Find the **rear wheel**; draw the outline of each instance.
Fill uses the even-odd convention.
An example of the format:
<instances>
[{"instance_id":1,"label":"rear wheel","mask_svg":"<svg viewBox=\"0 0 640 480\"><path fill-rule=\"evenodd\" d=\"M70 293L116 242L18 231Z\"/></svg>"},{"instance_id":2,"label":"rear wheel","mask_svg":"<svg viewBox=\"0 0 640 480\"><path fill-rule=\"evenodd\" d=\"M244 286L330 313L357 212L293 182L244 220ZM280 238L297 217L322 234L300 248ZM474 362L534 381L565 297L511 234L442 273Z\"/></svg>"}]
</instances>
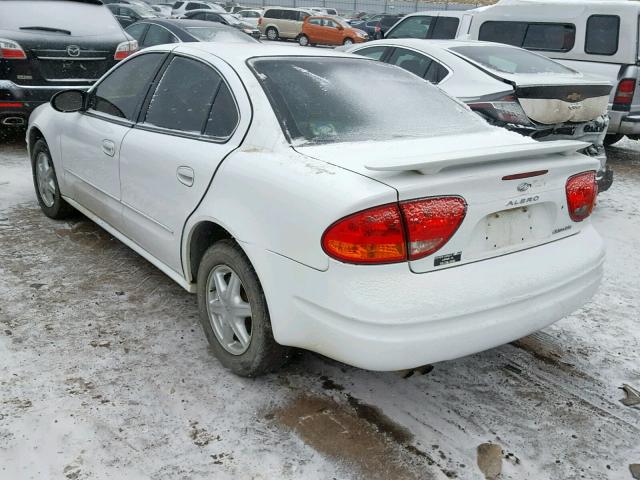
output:
<instances>
[{"instance_id":1,"label":"rear wheel","mask_svg":"<svg viewBox=\"0 0 640 480\"><path fill-rule=\"evenodd\" d=\"M268 27L265 32L267 39L274 41L278 39L279 35L277 30L273 27Z\"/></svg>"},{"instance_id":2,"label":"rear wheel","mask_svg":"<svg viewBox=\"0 0 640 480\"><path fill-rule=\"evenodd\" d=\"M280 345L274 340L265 296L255 271L245 254L233 240L222 240L210 247L203 256L198 272L197 287L200 320L208 340L215 355L223 365L234 373L241 376L253 377L276 370L284 364L289 357L290 349Z\"/></svg>"},{"instance_id":3,"label":"rear wheel","mask_svg":"<svg viewBox=\"0 0 640 480\"><path fill-rule=\"evenodd\" d=\"M619 134L609 134L605 136L603 143L605 146L609 146L614 144L620 141L624 136L625 135Z\"/></svg>"},{"instance_id":4,"label":"rear wheel","mask_svg":"<svg viewBox=\"0 0 640 480\"><path fill-rule=\"evenodd\" d=\"M347 38L343 40L343 45L348 46L354 45L352 44L354 43L353 40L351 38Z\"/></svg>"},{"instance_id":5,"label":"rear wheel","mask_svg":"<svg viewBox=\"0 0 640 480\"><path fill-rule=\"evenodd\" d=\"M68 217L74 213L74 209L62 198L54 166L48 146L44 139L40 139L34 144L31 156L32 172L36 196L39 204L43 212L49 217L53 219L63 219Z\"/></svg>"},{"instance_id":6,"label":"rear wheel","mask_svg":"<svg viewBox=\"0 0 640 480\"><path fill-rule=\"evenodd\" d=\"M300 35L298 39L298 41L299 45L304 46L308 46L309 44L309 40L307 36L305 35Z\"/></svg>"}]
</instances>

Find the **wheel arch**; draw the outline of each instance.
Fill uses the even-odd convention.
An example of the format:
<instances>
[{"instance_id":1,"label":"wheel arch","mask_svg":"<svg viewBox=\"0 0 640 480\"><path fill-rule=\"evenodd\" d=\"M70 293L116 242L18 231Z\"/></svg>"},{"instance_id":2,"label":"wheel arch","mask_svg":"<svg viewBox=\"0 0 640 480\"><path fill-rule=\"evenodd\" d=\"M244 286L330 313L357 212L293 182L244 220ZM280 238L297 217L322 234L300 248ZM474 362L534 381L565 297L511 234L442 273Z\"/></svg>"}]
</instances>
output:
<instances>
[{"instance_id":1,"label":"wheel arch","mask_svg":"<svg viewBox=\"0 0 640 480\"><path fill-rule=\"evenodd\" d=\"M31 157L32 151L33 151L33 147L38 140L43 139L46 143L46 138L40 129L36 126L32 126L28 131L27 136L27 145L29 157Z\"/></svg>"},{"instance_id":2,"label":"wheel arch","mask_svg":"<svg viewBox=\"0 0 640 480\"><path fill-rule=\"evenodd\" d=\"M204 254L209 247L218 241L224 239L234 239L234 236L224 227L218 223L212 220L202 220L192 226L186 238L185 265L187 271L185 277L188 282L195 282L197 278L198 270L201 260Z\"/></svg>"}]
</instances>

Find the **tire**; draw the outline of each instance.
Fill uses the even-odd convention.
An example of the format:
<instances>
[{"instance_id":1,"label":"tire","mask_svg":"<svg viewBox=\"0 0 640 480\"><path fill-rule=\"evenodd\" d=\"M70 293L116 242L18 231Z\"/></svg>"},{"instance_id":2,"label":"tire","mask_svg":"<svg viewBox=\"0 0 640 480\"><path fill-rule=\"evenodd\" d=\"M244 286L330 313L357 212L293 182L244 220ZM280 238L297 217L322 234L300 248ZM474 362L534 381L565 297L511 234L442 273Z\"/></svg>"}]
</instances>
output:
<instances>
[{"instance_id":1,"label":"tire","mask_svg":"<svg viewBox=\"0 0 640 480\"><path fill-rule=\"evenodd\" d=\"M40 207L45 215L56 220L68 218L74 214L75 210L62 198L55 169L47 143L44 139L39 139L34 145L31 154L32 175L37 199Z\"/></svg>"},{"instance_id":2,"label":"tire","mask_svg":"<svg viewBox=\"0 0 640 480\"><path fill-rule=\"evenodd\" d=\"M300 46L308 46L310 45L308 37L305 35L300 35L298 38L298 42Z\"/></svg>"},{"instance_id":3,"label":"tire","mask_svg":"<svg viewBox=\"0 0 640 480\"><path fill-rule=\"evenodd\" d=\"M205 253L200 263L197 281L197 292L200 321L213 352L223 366L239 376L254 377L274 371L283 366L290 357L291 349L280 345L274 340L265 296L255 270L242 250L233 240L221 240L210 247ZM227 288L231 288L230 294L225 295Z\"/></svg>"},{"instance_id":4,"label":"tire","mask_svg":"<svg viewBox=\"0 0 640 480\"><path fill-rule=\"evenodd\" d=\"M267 39L273 41L278 40L279 36L277 29L273 27L268 27L265 32Z\"/></svg>"},{"instance_id":5,"label":"tire","mask_svg":"<svg viewBox=\"0 0 640 480\"><path fill-rule=\"evenodd\" d=\"M354 44L353 40L350 38L345 38L343 42L343 45L346 46L350 46Z\"/></svg>"},{"instance_id":6,"label":"tire","mask_svg":"<svg viewBox=\"0 0 640 480\"><path fill-rule=\"evenodd\" d=\"M619 134L607 134L604 139L603 144L606 146L610 146L620 141L624 136L625 135Z\"/></svg>"}]
</instances>

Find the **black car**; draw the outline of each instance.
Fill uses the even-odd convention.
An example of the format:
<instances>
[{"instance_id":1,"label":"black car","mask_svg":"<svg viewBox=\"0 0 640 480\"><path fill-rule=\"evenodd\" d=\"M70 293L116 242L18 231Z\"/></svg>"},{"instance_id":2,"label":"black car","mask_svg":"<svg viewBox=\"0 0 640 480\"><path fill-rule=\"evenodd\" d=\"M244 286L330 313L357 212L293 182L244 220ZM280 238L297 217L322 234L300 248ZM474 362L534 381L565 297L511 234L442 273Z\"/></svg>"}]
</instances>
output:
<instances>
[{"instance_id":1,"label":"black car","mask_svg":"<svg viewBox=\"0 0 640 480\"><path fill-rule=\"evenodd\" d=\"M138 41L140 48L145 48L155 45L185 42L202 42L220 41L237 43L256 42L254 39L228 26L218 23L204 21L184 19L151 19L136 23L127 28L126 32Z\"/></svg>"},{"instance_id":2,"label":"black car","mask_svg":"<svg viewBox=\"0 0 640 480\"><path fill-rule=\"evenodd\" d=\"M378 40L384 38L385 33L397 22L404 16L402 15L396 15L378 14L373 16L349 21L350 25L364 31L368 34L370 39Z\"/></svg>"},{"instance_id":3,"label":"black car","mask_svg":"<svg viewBox=\"0 0 640 480\"><path fill-rule=\"evenodd\" d=\"M138 21L151 18L155 18L159 16L150 7L145 8L135 4L124 3L108 2L107 7L118 21L123 28L125 28ZM108 0L104 2L105 4Z\"/></svg>"},{"instance_id":4,"label":"black car","mask_svg":"<svg viewBox=\"0 0 640 480\"><path fill-rule=\"evenodd\" d=\"M261 35L260 31L256 27L241 20L229 13L219 13L208 10L194 10L185 13L182 18L200 20L219 23L235 28L257 39L259 39Z\"/></svg>"},{"instance_id":5,"label":"black car","mask_svg":"<svg viewBox=\"0 0 640 480\"><path fill-rule=\"evenodd\" d=\"M72 88L87 88L120 60L124 59L137 49L137 43L128 37L108 9L98 0L2 0L0 8L0 126L25 126L30 113L38 106L49 101L52 95L61 90Z\"/></svg>"}]
</instances>

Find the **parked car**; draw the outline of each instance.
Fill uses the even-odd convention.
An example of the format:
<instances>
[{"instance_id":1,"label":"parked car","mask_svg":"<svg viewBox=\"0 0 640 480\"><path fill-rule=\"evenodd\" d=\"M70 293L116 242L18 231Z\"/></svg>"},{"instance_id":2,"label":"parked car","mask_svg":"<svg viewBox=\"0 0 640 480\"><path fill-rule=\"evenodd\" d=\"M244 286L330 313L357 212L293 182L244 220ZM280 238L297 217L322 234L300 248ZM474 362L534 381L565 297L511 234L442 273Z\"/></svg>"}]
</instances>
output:
<instances>
[{"instance_id":1,"label":"parked car","mask_svg":"<svg viewBox=\"0 0 640 480\"><path fill-rule=\"evenodd\" d=\"M258 27L262 34L266 36L269 40L286 39L297 39L301 32L304 19L311 15L311 11L297 8L269 7L265 9L262 17L258 21Z\"/></svg>"},{"instance_id":2,"label":"parked car","mask_svg":"<svg viewBox=\"0 0 640 480\"><path fill-rule=\"evenodd\" d=\"M324 15L339 16L339 15L336 9L323 7L310 7L310 9L314 15Z\"/></svg>"},{"instance_id":3,"label":"parked car","mask_svg":"<svg viewBox=\"0 0 640 480\"><path fill-rule=\"evenodd\" d=\"M214 22L224 24L239 30L244 33L258 39L261 37L261 33L259 29L248 23L241 20L237 17L229 13L223 13L213 12L209 10L194 10L186 13L182 18L198 20L202 20L210 22Z\"/></svg>"},{"instance_id":4,"label":"parked car","mask_svg":"<svg viewBox=\"0 0 640 480\"><path fill-rule=\"evenodd\" d=\"M55 92L71 88L87 88L118 62L137 50L137 43L128 37L108 9L100 3L89 0L82 1L54 0L45 2L32 0L4 0L0 6L0 127L13 126L26 126L28 117L34 108L48 101Z\"/></svg>"},{"instance_id":5,"label":"parked car","mask_svg":"<svg viewBox=\"0 0 640 480\"><path fill-rule=\"evenodd\" d=\"M301 33L298 38L298 41L301 46L320 44L325 45L342 45L349 46L355 43L360 43L368 40L368 35L361 30L356 29L352 27L345 21L336 17L318 16L310 16L305 18Z\"/></svg>"},{"instance_id":6,"label":"parked car","mask_svg":"<svg viewBox=\"0 0 640 480\"><path fill-rule=\"evenodd\" d=\"M373 39L379 39L383 38L386 32L403 17L399 15L388 15L377 15L361 23L355 22L351 22L351 25L364 31Z\"/></svg>"},{"instance_id":7,"label":"parked car","mask_svg":"<svg viewBox=\"0 0 640 480\"><path fill-rule=\"evenodd\" d=\"M158 3L160 4L152 4L151 6L158 15L159 16L163 18L169 18L172 16L173 8L173 4L162 4Z\"/></svg>"},{"instance_id":8,"label":"parked car","mask_svg":"<svg viewBox=\"0 0 640 480\"><path fill-rule=\"evenodd\" d=\"M241 11L246 9L249 7L238 5L233 5L235 6L230 6L224 9L229 13L234 14L236 14Z\"/></svg>"},{"instance_id":9,"label":"parked car","mask_svg":"<svg viewBox=\"0 0 640 480\"><path fill-rule=\"evenodd\" d=\"M238 43L254 43L255 40L234 28L218 23L195 20L181 19L158 19L144 20L132 25L126 29L126 33L137 40L141 48L145 48L156 45L189 42L213 42Z\"/></svg>"},{"instance_id":10,"label":"parked car","mask_svg":"<svg viewBox=\"0 0 640 480\"><path fill-rule=\"evenodd\" d=\"M151 9L147 10L139 8L137 5L116 3L111 3L106 5L107 7L118 21L123 28L125 28L134 23L141 20L160 17Z\"/></svg>"},{"instance_id":11,"label":"parked car","mask_svg":"<svg viewBox=\"0 0 640 480\"><path fill-rule=\"evenodd\" d=\"M556 0L545 2L544 8L524 0L509 0L484 8L474 14L469 31L469 38L505 43L537 51L566 65L583 72L606 76L615 86L610 97L610 121L606 143L613 145L625 135L636 140L640 139L640 56L638 41L640 37L640 2L613 0L607 2L588 0L576 4L570 0Z\"/></svg>"},{"instance_id":12,"label":"parked car","mask_svg":"<svg viewBox=\"0 0 640 480\"><path fill-rule=\"evenodd\" d=\"M386 32L384 37L390 39L408 38L423 39L452 39L458 37L463 38L468 31L475 10L459 11L445 10L443 11L425 11L407 15L402 18Z\"/></svg>"},{"instance_id":13,"label":"parked car","mask_svg":"<svg viewBox=\"0 0 640 480\"><path fill-rule=\"evenodd\" d=\"M193 10L201 10L203 9L210 10L222 13L226 13L226 10L218 4L210 2L197 1L178 1L173 4L172 17L177 18L183 15L187 12Z\"/></svg>"},{"instance_id":14,"label":"parked car","mask_svg":"<svg viewBox=\"0 0 640 480\"><path fill-rule=\"evenodd\" d=\"M236 14L243 22L247 23L256 28L258 28L258 22L262 15L262 10L254 9L247 9L237 12Z\"/></svg>"},{"instance_id":15,"label":"parked car","mask_svg":"<svg viewBox=\"0 0 640 480\"><path fill-rule=\"evenodd\" d=\"M568 139L586 142L590 145L582 152L597 158L600 163L597 177L600 191L608 190L613 180L613 172L608 166L603 143L608 126L607 105L612 85L607 79L583 74L541 55L516 47L486 42L450 40L419 40L415 39L393 40L385 39L345 50L399 66L439 86L446 92L460 99L489 122L541 141Z\"/></svg>"},{"instance_id":16,"label":"parked car","mask_svg":"<svg viewBox=\"0 0 640 480\"><path fill-rule=\"evenodd\" d=\"M398 370L463 356L517 339L544 327L582 306L594 294L602 275L604 245L588 218L595 203L597 161L576 152L583 144L572 141L540 142L490 125L440 89L395 66L335 51L281 46L200 43L156 46L139 52L103 77L89 92L76 90L60 93L31 116L27 137L37 199L45 215L58 220L75 208L158 267L188 291L197 294L201 323L219 362L239 375L253 376L276 369L288 359L291 346L308 349L349 364L373 370ZM370 90L380 98L394 101L371 101Z\"/></svg>"}]
</instances>

